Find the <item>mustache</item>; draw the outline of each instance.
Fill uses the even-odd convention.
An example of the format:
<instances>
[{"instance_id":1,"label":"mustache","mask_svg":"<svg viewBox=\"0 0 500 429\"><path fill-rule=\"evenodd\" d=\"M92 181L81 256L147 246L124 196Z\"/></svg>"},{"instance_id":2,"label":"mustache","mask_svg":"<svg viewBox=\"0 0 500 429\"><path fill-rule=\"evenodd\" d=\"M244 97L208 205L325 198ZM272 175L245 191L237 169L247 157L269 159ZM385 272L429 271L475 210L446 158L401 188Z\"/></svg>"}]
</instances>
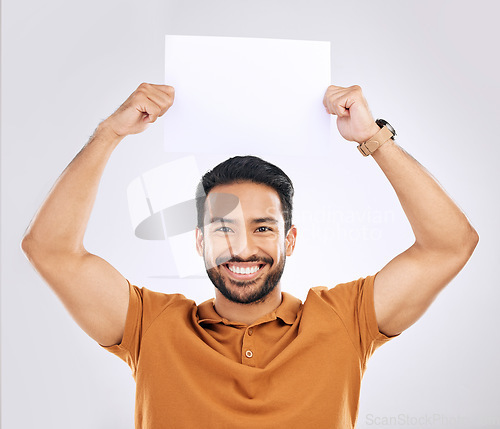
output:
<instances>
[{"instance_id":1,"label":"mustache","mask_svg":"<svg viewBox=\"0 0 500 429\"><path fill-rule=\"evenodd\" d=\"M271 257L263 256L254 256L244 259L236 255L231 256L233 257L225 257L223 256L216 258L215 262L217 266L221 265L225 263L241 263L250 262L265 263L271 265L275 262Z\"/></svg>"}]
</instances>

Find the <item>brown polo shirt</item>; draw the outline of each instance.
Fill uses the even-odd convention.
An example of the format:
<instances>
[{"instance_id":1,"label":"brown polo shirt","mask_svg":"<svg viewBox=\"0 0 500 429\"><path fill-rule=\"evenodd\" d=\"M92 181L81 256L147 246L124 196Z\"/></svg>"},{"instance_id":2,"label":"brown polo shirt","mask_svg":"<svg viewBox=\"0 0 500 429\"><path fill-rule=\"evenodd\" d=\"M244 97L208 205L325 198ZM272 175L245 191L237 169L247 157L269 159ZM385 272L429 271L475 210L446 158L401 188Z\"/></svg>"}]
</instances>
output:
<instances>
[{"instance_id":1,"label":"brown polo shirt","mask_svg":"<svg viewBox=\"0 0 500 429\"><path fill-rule=\"evenodd\" d=\"M238 429L353 428L357 417L361 381L367 361L376 348L390 339L379 332L375 316L373 297L374 275L332 288L316 287L310 290L304 303L287 293L282 294L282 303L277 309L250 325L230 321L218 316L211 299L199 305L179 294L162 294L131 285L129 306L124 336L121 344L104 348L120 357L131 367L136 384L136 399L135 420L136 428L197 428Z\"/></svg>"}]
</instances>

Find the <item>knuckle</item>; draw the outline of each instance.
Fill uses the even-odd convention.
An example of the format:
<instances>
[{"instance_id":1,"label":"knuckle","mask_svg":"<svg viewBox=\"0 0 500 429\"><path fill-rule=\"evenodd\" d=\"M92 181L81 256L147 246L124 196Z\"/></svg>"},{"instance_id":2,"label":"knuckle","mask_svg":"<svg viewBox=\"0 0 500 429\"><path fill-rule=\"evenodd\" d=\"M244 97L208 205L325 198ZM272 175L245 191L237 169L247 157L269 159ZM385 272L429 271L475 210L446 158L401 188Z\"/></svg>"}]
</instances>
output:
<instances>
[{"instance_id":1,"label":"knuckle","mask_svg":"<svg viewBox=\"0 0 500 429\"><path fill-rule=\"evenodd\" d=\"M140 86L135 92L134 94L137 96L142 96L146 93L146 89L144 87Z\"/></svg>"},{"instance_id":2,"label":"knuckle","mask_svg":"<svg viewBox=\"0 0 500 429\"><path fill-rule=\"evenodd\" d=\"M141 83L138 88L136 92L140 94L147 94L150 89L151 85L147 83Z\"/></svg>"}]
</instances>

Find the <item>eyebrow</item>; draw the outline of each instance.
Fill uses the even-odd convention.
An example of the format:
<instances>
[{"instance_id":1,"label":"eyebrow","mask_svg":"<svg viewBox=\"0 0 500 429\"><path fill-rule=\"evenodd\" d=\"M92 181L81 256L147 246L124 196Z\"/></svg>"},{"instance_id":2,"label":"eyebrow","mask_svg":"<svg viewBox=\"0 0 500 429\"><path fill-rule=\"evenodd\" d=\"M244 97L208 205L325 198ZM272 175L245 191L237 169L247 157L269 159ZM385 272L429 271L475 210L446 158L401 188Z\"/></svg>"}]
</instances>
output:
<instances>
[{"instance_id":1,"label":"eyebrow","mask_svg":"<svg viewBox=\"0 0 500 429\"><path fill-rule=\"evenodd\" d=\"M226 223L233 224L236 222L232 219L220 217L213 217L212 219L211 217L210 223Z\"/></svg>"},{"instance_id":2,"label":"eyebrow","mask_svg":"<svg viewBox=\"0 0 500 429\"><path fill-rule=\"evenodd\" d=\"M274 218L270 217L262 217L264 218L259 218L252 220L252 223L269 223L278 224L278 220Z\"/></svg>"},{"instance_id":3,"label":"eyebrow","mask_svg":"<svg viewBox=\"0 0 500 429\"><path fill-rule=\"evenodd\" d=\"M257 218L252 220L251 223L257 224L258 223L269 223L278 224L278 220L274 218L270 217L263 217L261 218ZM237 222L234 220L229 218L219 217L212 217L210 223L223 223L234 224Z\"/></svg>"}]
</instances>

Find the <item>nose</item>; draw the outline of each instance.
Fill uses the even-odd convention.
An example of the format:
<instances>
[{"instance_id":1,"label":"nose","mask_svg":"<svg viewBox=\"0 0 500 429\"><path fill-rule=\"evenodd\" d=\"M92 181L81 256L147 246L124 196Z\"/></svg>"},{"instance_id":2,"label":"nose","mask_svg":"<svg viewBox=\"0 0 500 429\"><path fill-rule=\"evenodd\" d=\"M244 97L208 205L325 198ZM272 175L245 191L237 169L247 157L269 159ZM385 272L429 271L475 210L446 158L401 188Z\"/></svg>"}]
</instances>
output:
<instances>
[{"instance_id":1,"label":"nose","mask_svg":"<svg viewBox=\"0 0 500 429\"><path fill-rule=\"evenodd\" d=\"M231 240L231 249L230 249L232 256L238 256L244 259L252 256L258 253L258 247L255 238L251 232L247 231L234 235Z\"/></svg>"}]
</instances>

